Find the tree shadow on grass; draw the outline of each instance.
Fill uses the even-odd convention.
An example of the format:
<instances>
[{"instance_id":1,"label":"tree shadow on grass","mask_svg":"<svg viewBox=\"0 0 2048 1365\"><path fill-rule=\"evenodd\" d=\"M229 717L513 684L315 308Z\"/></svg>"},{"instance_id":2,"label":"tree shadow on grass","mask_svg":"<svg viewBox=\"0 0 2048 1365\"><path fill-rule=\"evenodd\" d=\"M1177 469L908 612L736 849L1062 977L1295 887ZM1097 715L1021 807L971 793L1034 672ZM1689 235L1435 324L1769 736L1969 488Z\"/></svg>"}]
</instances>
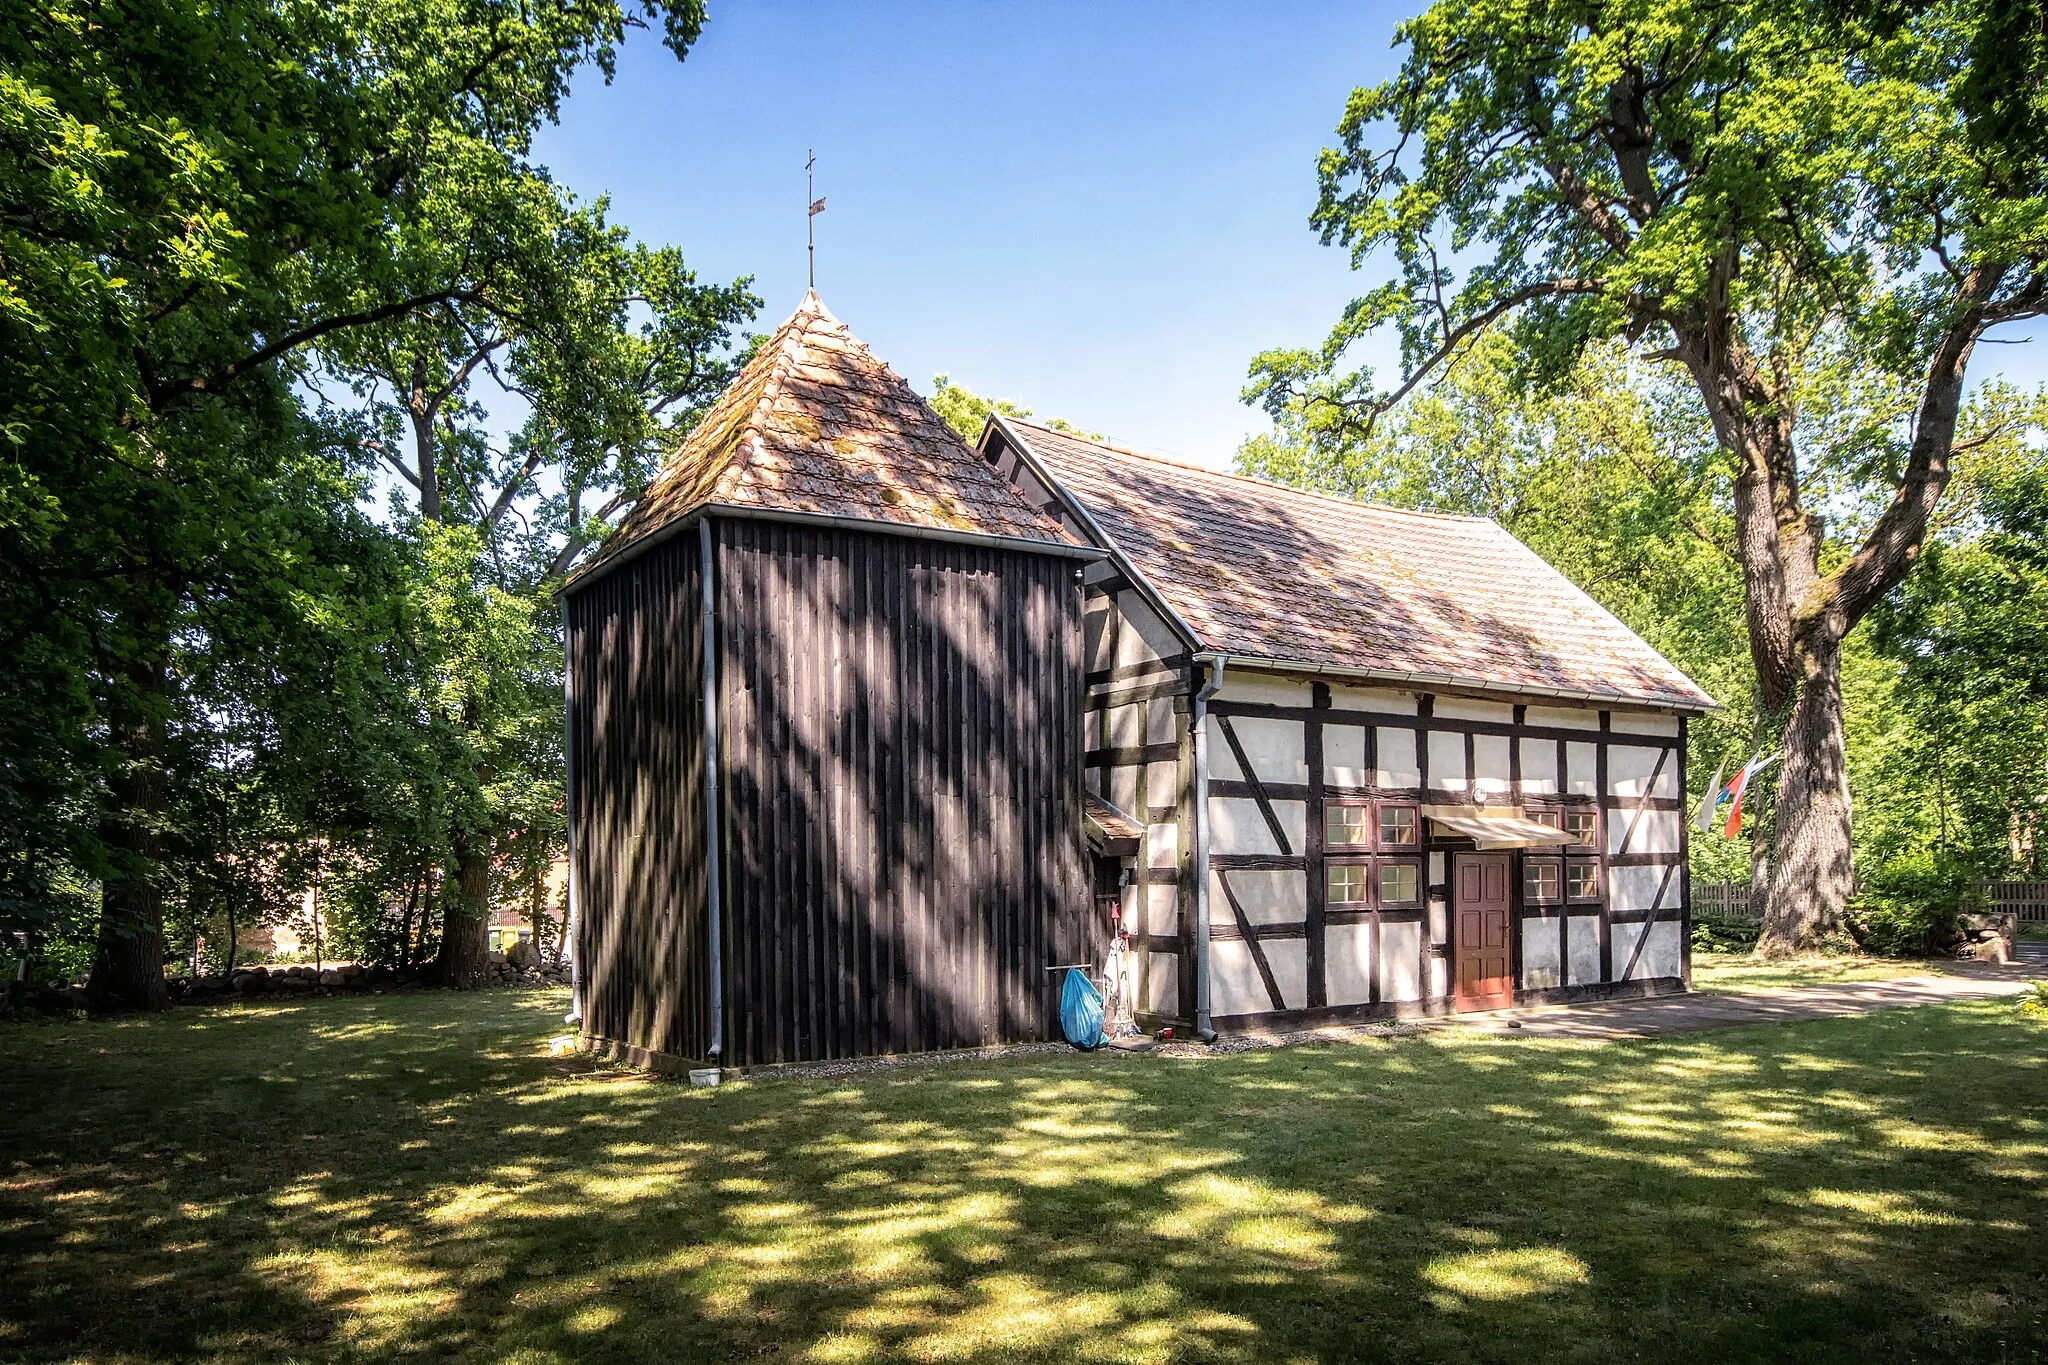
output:
<instances>
[{"instance_id":1,"label":"tree shadow on grass","mask_svg":"<svg viewBox=\"0 0 2048 1365\"><path fill-rule=\"evenodd\" d=\"M1939 1008L1634 1044L1508 1043L1445 1036L1199 1059L1036 1057L694 1091L544 1054L556 1000L497 996L337 1001L0 1035L0 1055L19 1078L0 1140L0 1354L32 1359L278 1358L1144 1360L1673 1358L2022 1358L2042 1345L2041 1206L2048 1184L2048 1066L2040 1031L2009 1023L1997 1005Z\"/></svg>"}]
</instances>

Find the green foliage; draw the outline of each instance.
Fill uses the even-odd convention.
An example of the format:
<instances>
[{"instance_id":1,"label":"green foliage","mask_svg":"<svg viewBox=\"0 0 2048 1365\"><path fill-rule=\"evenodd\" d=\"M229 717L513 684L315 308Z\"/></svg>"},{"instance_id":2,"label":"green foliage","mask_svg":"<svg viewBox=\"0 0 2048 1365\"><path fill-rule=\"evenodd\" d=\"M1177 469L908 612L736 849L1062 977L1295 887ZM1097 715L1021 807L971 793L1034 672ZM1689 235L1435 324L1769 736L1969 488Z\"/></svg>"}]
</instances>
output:
<instances>
[{"instance_id":1,"label":"green foliage","mask_svg":"<svg viewBox=\"0 0 2048 1365\"><path fill-rule=\"evenodd\" d=\"M1975 904L1974 881L1964 865L1926 851L1896 857L1875 872L1852 903L1850 925L1859 945L1867 951L1889 956L1923 956L1944 950L1955 940L1958 917Z\"/></svg>"},{"instance_id":2,"label":"green foliage","mask_svg":"<svg viewBox=\"0 0 2048 1365\"><path fill-rule=\"evenodd\" d=\"M2029 982L2027 991L2019 1000L2016 1006L2016 1011L2020 1016L2048 1022L2048 981Z\"/></svg>"},{"instance_id":3,"label":"green foliage","mask_svg":"<svg viewBox=\"0 0 2048 1365\"><path fill-rule=\"evenodd\" d=\"M1691 948L1696 953L1743 953L1754 949L1761 933L1761 921L1695 915L1691 925Z\"/></svg>"},{"instance_id":4,"label":"green foliage","mask_svg":"<svg viewBox=\"0 0 2048 1365\"><path fill-rule=\"evenodd\" d=\"M701 0L454 8L423 0L314 6L247 0L194 8L149 1L111 17L88 5L0 3L0 563L0 930L28 931L54 953L76 923L77 887L103 899L103 942L143 945L122 1003L148 1003L148 949L161 928L223 948L251 920L293 912L322 848L337 906L380 904L383 923L416 913L403 953L432 945L424 911L459 839L485 849L510 826L560 825L554 641L545 586L637 496L658 457L723 381L730 330L756 306L744 283L702 285L673 251L634 244L598 204L579 204L530 159L533 132L557 115L579 68L608 75L627 30L654 23L679 57L702 28ZM426 417L424 478L446 492L447 513L377 522L362 513L407 426L393 414ZM487 375L524 410L507 436L469 382ZM415 378L439 394L435 412L417 412Z\"/></svg>"},{"instance_id":5,"label":"green foliage","mask_svg":"<svg viewBox=\"0 0 2048 1365\"><path fill-rule=\"evenodd\" d=\"M1103 440L1099 434L1083 431L1060 418L1034 419L1032 410L1005 399L987 399L962 386L954 384L942 373L933 379L933 392L928 401L936 413L951 426L971 445L978 442L988 418L993 414L1029 420L1038 420L1041 425L1088 439Z\"/></svg>"}]
</instances>

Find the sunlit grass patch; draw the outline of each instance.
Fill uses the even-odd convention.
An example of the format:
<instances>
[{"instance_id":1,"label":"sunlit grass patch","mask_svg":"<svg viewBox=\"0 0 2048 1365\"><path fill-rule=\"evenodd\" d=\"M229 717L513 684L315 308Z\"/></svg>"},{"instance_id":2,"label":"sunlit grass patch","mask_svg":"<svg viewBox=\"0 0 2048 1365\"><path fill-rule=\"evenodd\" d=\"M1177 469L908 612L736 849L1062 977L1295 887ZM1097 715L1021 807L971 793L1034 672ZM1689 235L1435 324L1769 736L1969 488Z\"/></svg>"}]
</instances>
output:
<instances>
[{"instance_id":1,"label":"sunlit grass patch","mask_svg":"<svg viewBox=\"0 0 2048 1365\"><path fill-rule=\"evenodd\" d=\"M1834 1358L2028 1358L2048 1296L2036 1266L2048 1193L2048 1035L1999 1001L1618 1044L1434 1035L1180 1060L1046 1055L700 1091L551 1052L559 995L394 996L0 1032L0 1073L12 1081L0 1139L0 1354L30 1360L485 1358L491 1360L1238 1361Z\"/></svg>"},{"instance_id":2,"label":"sunlit grass patch","mask_svg":"<svg viewBox=\"0 0 2048 1365\"><path fill-rule=\"evenodd\" d=\"M1852 954L1817 954L1781 959L1759 959L1747 954L1694 953L1692 964L1692 989L1714 993L1887 980L1940 973L1944 968L1940 962L1918 959L1895 959Z\"/></svg>"}]
</instances>

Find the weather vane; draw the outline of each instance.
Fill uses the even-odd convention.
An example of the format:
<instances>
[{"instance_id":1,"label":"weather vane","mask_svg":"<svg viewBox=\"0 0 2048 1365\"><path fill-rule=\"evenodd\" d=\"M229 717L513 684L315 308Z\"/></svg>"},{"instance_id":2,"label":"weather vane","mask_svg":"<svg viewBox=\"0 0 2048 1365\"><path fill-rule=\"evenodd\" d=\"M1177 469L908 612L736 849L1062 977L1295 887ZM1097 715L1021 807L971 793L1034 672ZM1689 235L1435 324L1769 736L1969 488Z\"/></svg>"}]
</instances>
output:
<instances>
[{"instance_id":1,"label":"weather vane","mask_svg":"<svg viewBox=\"0 0 2048 1365\"><path fill-rule=\"evenodd\" d=\"M815 196L814 174L815 153L807 149L807 243L809 287L815 291L815 236L812 221L827 206L824 198Z\"/></svg>"}]
</instances>

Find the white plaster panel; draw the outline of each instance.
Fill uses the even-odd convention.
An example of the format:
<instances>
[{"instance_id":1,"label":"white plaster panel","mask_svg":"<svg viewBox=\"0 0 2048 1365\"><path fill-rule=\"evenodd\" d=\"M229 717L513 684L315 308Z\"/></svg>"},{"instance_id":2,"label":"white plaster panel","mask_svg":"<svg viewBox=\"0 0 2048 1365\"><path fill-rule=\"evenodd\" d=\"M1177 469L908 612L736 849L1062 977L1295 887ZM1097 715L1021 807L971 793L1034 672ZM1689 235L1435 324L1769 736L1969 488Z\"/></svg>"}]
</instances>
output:
<instances>
[{"instance_id":1,"label":"white plaster panel","mask_svg":"<svg viewBox=\"0 0 2048 1365\"><path fill-rule=\"evenodd\" d=\"M1561 925L1558 919L1537 919L1525 917L1522 921L1522 986L1526 989L1549 989L1563 985L1560 937Z\"/></svg>"},{"instance_id":2,"label":"white plaster panel","mask_svg":"<svg viewBox=\"0 0 2048 1365\"><path fill-rule=\"evenodd\" d=\"M1467 790L1467 776L1465 760L1465 737L1462 733L1431 731L1428 736L1429 783L1430 789L1460 792Z\"/></svg>"},{"instance_id":3,"label":"white plaster panel","mask_svg":"<svg viewBox=\"0 0 2048 1365\"><path fill-rule=\"evenodd\" d=\"M1611 953L1617 978L1626 970L1629 981L1680 976L1681 969L1679 925L1674 921L1661 921L1651 925L1619 924L1613 926ZM1628 971L1630 956L1635 953L1637 940L1647 926L1648 939L1633 969Z\"/></svg>"},{"instance_id":4,"label":"white plaster panel","mask_svg":"<svg viewBox=\"0 0 2048 1365\"><path fill-rule=\"evenodd\" d=\"M1238 781L1244 780L1244 774L1231 747L1221 734L1213 718L1205 722L1209 777L1213 780Z\"/></svg>"},{"instance_id":5,"label":"white plaster panel","mask_svg":"<svg viewBox=\"0 0 2048 1365\"><path fill-rule=\"evenodd\" d=\"M1510 740L1502 736L1476 735L1473 740L1473 791L1479 797L1504 796L1511 792L1510 767Z\"/></svg>"},{"instance_id":6,"label":"white plaster panel","mask_svg":"<svg viewBox=\"0 0 2048 1365\"><path fill-rule=\"evenodd\" d=\"M1226 872L1211 870L1211 919L1228 919L1231 914L1230 904L1222 884L1227 874L1229 890L1254 924L1302 923L1307 917L1307 881L1305 872L1282 869L1239 869Z\"/></svg>"},{"instance_id":7,"label":"white plaster panel","mask_svg":"<svg viewBox=\"0 0 2048 1365\"><path fill-rule=\"evenodd\" d=\"M1608 748L1608 777L1612 794L1624 797L1647 795L1662 797L1676 796L1678 763L1675 758L1665 759L1661 772L1657 770L1658 761L1667 750L1615 744ZM1657 774L1654 789L1649 789L1652 772Z\"/></svg>"},{"instance_id":8,"label":"white plaster panel","mask_svg":"<svg viewBox=\"0 0 2048 1365\"><path fill-rule=\"evenodd\" d=\"M1374 780L1379 787L1394 789L1416 788L1420 783L1420 769L1417 761L1416 732L1408 729L1380 727L1376 732L1377 759Z\"/></svg>"},{"instance_id":9,"label":"white plaster panel","mask_svg":"<svg viewBox=\"0 0 2048 1365\"><path fill-rule=\"evenodd\" d=\"M1341 786L1367 786L1372 782L1372 775L1365 764L1366 751L1364 727L1336 725L1325 725L1321 731L1325 766L1324 782Z\"/></svg>"},{"instance_id":10,"label":"white plaster panel","mask_svg":"<svg viewBox=\"0 0 2048 1365\"><path fill-rule=\"evenodd\" d=\"M1332 687L1332 706L1340 709L1402 715L1418 714L1417 696L1411 692L1366 688Z\"/></svg>"},{"instance_id":11,"label":"white plaster panel","mask_svg":"<svg viewBox=\"0 0 2048 1365\"><path fill-rule=\"evenodd\" d=\"M1179 976L1178 953L1145 952L1139 955L1143 963L1142 974L1142 988L1138 998L1148 1012L1168 1016L1178 1015L1178 982Z\"/></svg>"},{"instance_id":12,"label":"white plaster panel","mask_svg":"<svg viewBox=\"0 0 2048 1365\"><path fill-rule=\"evenodd\" d=\"M1137 775L1139 770L1136 764L1109 768L1109 789L1108 800L1127 814L1137 815Z\"/></svg>"},{"instance_id":13,"label":"white plaster panel","mask_svg":"<svg viewBox=\"0 0 2048 1365\"><path fill-rule=\"evenodd\" d=\"M1123 748L1137 747L1142 743L1143 705L1136 703L1111 706L1108 710L1108 743L1110 747Z\"/></svg>"},{"instance_id":14,"label":"white plaster panel","mask_svg":"<svg viewBox=\"0 0 2048 1365\"><path fill-rule=\"evenodd\" d=\"M1429 963L1429 996L1433 999L1443 998L1449 994L1449 963L1446 958L1432 957Z\"/></svg>"},{"instance_id":15,"label":"white plaster panel","mask_svg":"<svg viewBox=\"0 0 2048 1365\"><path fill-rule=\"evenodd\" d=\"M1308 782L1308 774L1304 756L1304 725L1300 722L1265 718L1233 717L1230 725L1258 777L1263 781L1301 785Z\"/></svg>"},{"instance_id":16,"label":"white plaster panel","mask_svg":"<svg viewBox=\"0 0 2048 1365\"><path fill-rule=\"evenodd\" d=\"M1147 662L1180 655L1182 647L1167 624L1136 591L1125 591L1116 596L1124 619L1118 631L1116 664L1123 665Z\"/></svg>"},{"instance_id":17,"label":"white plaster panel","mask_svg":"<svg viewBox=\"0 0 2048 1365\"><path fill-rule=\"evenodd\" d=\"M1381 997L1383 1001L1406 1001L1421 999L1421 925L1412 921L1381 924Z\"/></svg>"},{"instance_id":18,"label":"white plaster panel","mask_svg":"<svg viewBox=\"0 0 2048 1365\"><path fill-rule=\"evenodd\" d=\"M1433 707L1433 714L1442 718L1493 722L1505 724L1513 721L1514 705L1458 697L1438 696Z\"/></svg>"},{"instance_id":19,"label":"white plaster panel","mask_svg":"<svg viewBox=\"0 0 2048 1365\"><path fill-rule=\"evenodd\" d=\"M1607 827L1608 852L1615 853L1677 854L1680 850L1680 840L1682 812L1665 810L1617 810L1608 812ZM1626 850L1621 846L1625 838L1629 841Z\"/></svg>"},{"instance_id":20,"label":"white plaster panel","mask_svg":"<svg viewBox=\"0 0 2048 1365\"><path fill-rule=\"evenodd\" d=\"M1427 910L1428 928L1430 940L1433 944L1444 944L1448 942L1448 905L1442 898L1433 898L1428 903Z\"/></svg>"},{"instance_id":21,"label":"white plaster panel","mask_svg":"<svg viewBox=\"0 0 2048 1365\"><path fill-rule=\"evenodd\" d=\"M1152 698L1143 703L1146 713L1146 743L1172 743L1178 740L1177 713L1174 706L1174 697L1167 696Z\"/></svg>"},{"instance_id":22,"label":"white plaster panel","mask_svg":"<svg viewBox=\"0 0 2048 1365\"><path fill-rule=\"evenodd\" d=\"M1261 944L1282 998L1284 1009L1305 1009L1307 1002L1306 941L1301 939L1267 941Z\"/></svg>"},{"instance_id":23,"label":"white plaster panel","mask_svg":"<svg viewBox=\"0 0 2048 1365\"><path fill-rule=\"evenodd\" d=\"M1600 981L1599 925L1596 916L1569 916L1567 938L1568 964L1568 985L1594 984Z\"/></svg>"},{"instance_id":24,"label":"white plaster panel","mask_svg":"<svg viewBox=\"0 0 2048 1365\"><path fill-rule=\"evenodd\" d=\"M1674 909L1680 904L1680 884L1685 871L1681 866L1666 879L1667 866L1627 866L1607 868L1607 905L1613 910ZM1657 895L1660 883L1664 886L1662 896Z\"/></svg>"},{"instance_id":25,"label":"white plaster panel","mask_svg":"<svg viewBox=\"0 0 2048 1365\"><path fill-rule=\"evenodd\" d=\"M1179 826L1175 823L1148 824L1146 830L1147 866L1155 868L1177 866L1179 854Z\"/></svg>"},{"instance_id":26,"label":"white plaster panel","mask_svg":"<svg viewBox=\"0 0 2048 1365\"><path fill-rule=\"evenodd\" d=\"M1554 795L1559 790L1557 752L1554 740L1525 739L1519 740L1521 751L1522 789L1525 794Z\"/></svg>"},{"instance_id":27,"label":"white plaster panel","mask_svg":"<svg viewBox=\"0 0 2048 1365\"><path fill-rule=\"evenodd\" d=\"M1178 899L1178 884L1149 884L1144 888L1145 898L1141 932L1169 936L1177 935L1179 928Z\"/></svg>"},{"instance_id":28,"label":"white plaster panel","mask_svg":"<svg viewBox=\"0 0 2048 1365\"><path fill-rule=\"evenodd\" d=\"M1598 796L1597 744L1572 741L1566 744L1566 762L1567 792L1574 794Z\"/></svg>"},{"instance_id":29,"label":"white plaster panel","mask_svg":"<svg viewBox=\"0 0 2048 1365\"><path fill-rule=\"evenodd\" d=\"M1210 1007L1212 1014L1225 1015L1268 1012L1273 1007L1250 950L1250 945L1242 940L1211 940L1209 956L1210 976Z\"/></svg>"},{"instance_id":30,"label":"white plaster panel","mask_svg":"<svg viewBox=\"0 0 2048 1365\"><path fill-rule=\"evenodd\" d=\"M1628 734L1650 735L1676 738L1680 730L1680 723L1676 717L1650 713L1615 711L1610 713L1610 727L1613 732Z\"/></svg>"},{"instance_id":31,"label":"white plaster panel","mask_svg":"<svg viewBox=\"0 0 2048 1365\"><path fill-rule=\"evenodd\" d=\"M1257 704L1264 704L1307 708L1313 703L1311 682L1277 677L1268 677L1232 670L1226 668L1224 685L1216 695L1216 700Z\"/></svg>"},{"instance_id":32,"label":"white plaster panel","mask_svg":"<svg viewBox=\"0 0 2048 1365\"><path fill-rule=\"evenodd\" d=\"M1598 709L1564 708L1531 706L1525 709L1524 723L1530 726L1595 731L1599 729Z\"/></svg>"},{"instance_id":33,"label":"white plaster panel","mask_svg":"<svg viewBox=\"0 0 2048 1365\"><path fill-rule=\"evenodd\" d=\"M1428 854L1428 877L1431 885L1442 885L1447 883L1447 869L1446 854L1439 852Z\"/></svg>"},{"instance_id":34,"label":"white plaster panel","mask_svg":"<svg viewBox=\"0 0 2048 1365\"><path fill-rule=\"evenodd\" d=\"M1211 852L1221 854L1278 854L1284 852L1274 840L1272 832L1254 799L1211 797L1210 802ZM1297 801L1272 802L1276 819L1288 838L1291 852L1299 854L1305 846L1305 819L1306 803Z\"/></svg>"},{"instance_id":35,"label":"white plaster panel","mask_svg":"<svg viewBox=\"0 0 2048 1365\"><path fill-rule=\"evenodd\" d=\"M1170 761L1163 761L1146 764L1146 802L1150 808L1176 806L1180 800L1179 774L1178 763Z\"/></svg>"},{"instance_id":36,"label":"white plaster panel","mask_svg":"<svg viewBox=\"0 0 2048 1365\"><path fill-rule=\"evenodd\" d=\"M1366 924L1339 924L1326 927L1325 951L1326 997L1330 1005L1362 1004L1369 1002L1372 965L1370 959L1371 927Z\"/></svg>"}]
</instances>

